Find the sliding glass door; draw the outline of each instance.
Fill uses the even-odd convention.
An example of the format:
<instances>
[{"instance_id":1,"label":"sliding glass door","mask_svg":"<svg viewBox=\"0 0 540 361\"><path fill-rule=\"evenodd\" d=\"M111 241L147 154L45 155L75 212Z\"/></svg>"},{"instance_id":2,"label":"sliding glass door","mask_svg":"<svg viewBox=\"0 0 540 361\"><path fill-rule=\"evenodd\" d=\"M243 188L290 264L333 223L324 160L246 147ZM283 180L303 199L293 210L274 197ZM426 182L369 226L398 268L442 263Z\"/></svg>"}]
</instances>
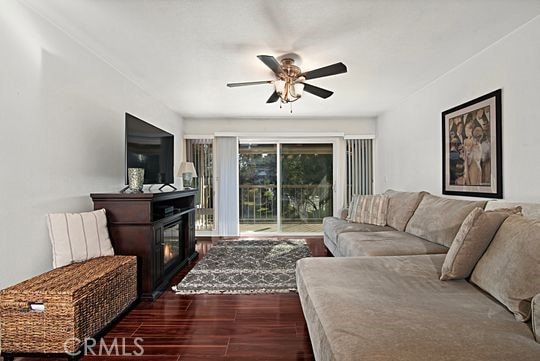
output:
<instances>
[{"instance_id":1,"label":"sliding glass door","mask_svg":"<svg viewBox=\"0 0 540 361\"><path fill-rule=\"evenodd\" d=\"M240 232L258 232L273 233L278 232L277 179L277 144L240 144L239 149L239 187Z\"/></svg>"},{"instance_id":2,"label":"sliding glass door","mask_svg":"<svg viewBox=\"0 0 540 361\"><path fill-rule=\"evenodd\" d=\"M275 142L270 144L250 143L241 143L239 147L239 179L240 233L322 233L322 218L332 215L333 207L333 143L295 143Z\"/></svg>"},{"instance_id":3,"label":"sliding glass door","mask_svg":"<svg viewBox=\"0 0 540 361\"><path fill-rule=\"evenodd\" d=\"M332 189L333 179L333 144L281 144L280 162L281 212L281 231L286 233L309 232L322 232L322 219L327 216L331 216L333 208L333 193Z\"/></svg>"}]
</instances>

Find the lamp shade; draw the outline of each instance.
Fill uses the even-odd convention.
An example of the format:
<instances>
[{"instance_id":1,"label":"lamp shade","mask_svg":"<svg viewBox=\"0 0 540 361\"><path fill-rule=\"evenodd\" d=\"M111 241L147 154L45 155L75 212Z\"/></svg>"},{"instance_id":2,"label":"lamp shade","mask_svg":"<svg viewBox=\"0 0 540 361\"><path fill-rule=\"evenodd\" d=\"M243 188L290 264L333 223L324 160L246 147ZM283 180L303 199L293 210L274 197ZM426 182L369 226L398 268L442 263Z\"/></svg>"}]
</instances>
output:
<instances>
[{"instance_id":1,"label":"lamp shade","mask_svg":"<svg viewBox=\"0 0 540 361\"><path fill-rule=\"evenodd\" d=\"M286 82L283 80L280 79L275 81L274 82L275 91L280 95L283 94L284 90L285 90Z\"/></svg>"},{"instance_id":2,"label":"lamp shade","mask_svg":"<svg viewBox=\"0 0 540 361\"><path fill-rule=\"evenodd\" d=\"M180 177L185 173L191 173L192 178L193 177L197 177L197 175L194 164L193 162L182 162L179 170L178 175Z\"/></svg>"},{"instance_id":3,"label":"lamp shade","mask_svg":"<svg viewBox=\"0 0 540 361\"><path fill-rule=\"evenodd\" d=\"M302 96L303 95L304 85L303 83L295 83L294 86L294 96L298 98Z\"/></svg>"}]
</instances>

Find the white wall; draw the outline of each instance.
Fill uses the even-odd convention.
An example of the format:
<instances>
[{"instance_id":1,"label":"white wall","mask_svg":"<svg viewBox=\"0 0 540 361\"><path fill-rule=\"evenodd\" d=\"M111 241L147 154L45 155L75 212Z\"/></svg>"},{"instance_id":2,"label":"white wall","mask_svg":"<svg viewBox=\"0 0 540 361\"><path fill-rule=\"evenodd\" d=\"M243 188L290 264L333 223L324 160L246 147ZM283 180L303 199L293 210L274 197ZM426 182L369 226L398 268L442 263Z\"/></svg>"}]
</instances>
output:
<instances>
[{"instance_id":1,"label":"white wall","mask_svg":"<svg viewBox=\"0 0 540 361\"><path fill-rule=\"evenodd\" d=\"M426 190L439 195L442 191L442 167L441 112L502 87L503 133L503 191L505 199L521 201L540 201L540 60L540 16L526 24L406 99L394 109L383 114L379 119L377 130L378 134L378 170L376 187L378 191L390 188L405 190Z\"/></svg>"},{"instance_id":2,"label":"white wall","mask_svg":"<svg viewBox=\"0 0 540 361\"><path fill-rule=\"evenodd\" d=\"M252 118L228 119L212 118L208 119L196 118L184 118L184 131L186 135L211 135L217 132L246 133L257 133L261 134L270 133L295 133L300 136L306 133L322 133L327 132L340 133L344 133L348 135L374 135L376 131L376 118L347 118L325 119L321 118L315 119L298 118L293 115L292 116L283 118Z\"/></svg>"},{"instance_id":3,"label":"white wall","mask_svg":"<svg viewBox=\"0 0 540 361\"><path fill-rule=\"evenodd\" d=\"M89 196L90 192L117 191L124 185L124 113L129 112L175 134L177 142L176 166L181 160L182 119L154 99L60 30L15 1L3 0L0 4L0 46L2 53L0 60L0 152L2 159L0 165L0 184L2 191L0 214L0 289L51 268L51 248L44 216L50 212L75 212L92 210L92 204Z\"/></svg>"}]
</instances>

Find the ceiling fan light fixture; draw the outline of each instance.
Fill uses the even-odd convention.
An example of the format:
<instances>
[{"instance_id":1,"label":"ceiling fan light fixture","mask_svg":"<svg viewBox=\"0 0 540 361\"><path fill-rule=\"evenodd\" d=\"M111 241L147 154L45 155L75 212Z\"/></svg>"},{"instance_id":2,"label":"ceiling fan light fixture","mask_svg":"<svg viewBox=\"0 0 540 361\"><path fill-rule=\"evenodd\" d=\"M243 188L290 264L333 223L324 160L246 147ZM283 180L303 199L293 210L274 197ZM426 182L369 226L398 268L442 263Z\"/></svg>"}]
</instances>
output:
<instances>
[{"instance_id":1,"label":"ceiling fan light fixture","mask_svg":"<svg viewBox=\"0 0 540 361\"><path fill-rule=\"evenodd\" d=\"M296 79L285 75L282 78L278 79L273 82L275 91L279 96L282 103L288 103L293 102L299 99L303 94L304 86L303 81L306 79L302 77Z\"/></svg>"},{"instance_id":2,"label":"ceiling fan light fixture","mask_svg":"<svg viewBox=\"0 0 540 361\"><path fill-rule=\"evenodd\" d=\"M280 97L282 103L288 103L293 102L297 100L301 97L303 90L303 84L298 84L292 83L294 82L289 79L285 80L275 81L275 88L276 92Z\"/></svg>"},{"instance_id":3,"label":"ceiling fan light fixture","mask_svg":"<svg viewBox=\"0 0 540 361\"><path fill-rule=\"evenodd\" d=\"M300 68L294 64L294 59L290 58L284 58L279 62L275 57L268 55L259 55L257 56L274 74L275 80L245 82L239 83L228 83L227 87L234 87L250 85L267 84L273 84L274 91L268 99L266 103L276 103L279 99L280 105L280 109L282 104L291 103L301 98L304 92L309 93L321 98L325 99L331 96L333 92L304 82L308 80L335 75L347 72L347 67L341 62L333 64L306 72L302 72ZM291 105L291 113L292 111L292 103Z\"/></svg>"}]
</instances>

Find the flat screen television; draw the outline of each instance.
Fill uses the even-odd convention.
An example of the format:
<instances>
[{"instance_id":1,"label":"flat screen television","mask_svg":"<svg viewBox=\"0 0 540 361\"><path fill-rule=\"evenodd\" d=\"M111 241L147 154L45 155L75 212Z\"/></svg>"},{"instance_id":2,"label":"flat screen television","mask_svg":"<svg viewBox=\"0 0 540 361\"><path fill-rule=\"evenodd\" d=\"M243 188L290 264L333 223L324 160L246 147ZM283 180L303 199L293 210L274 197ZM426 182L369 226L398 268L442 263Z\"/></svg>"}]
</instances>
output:
<instances>
[{"instance_id":1,"label":"flat screen television","mask_svg":"<svg viewBox=\"0 0 540 361\"><path fill-rule=\"evenodd\" d=\"M125 119L126 169L126 183L128 185L127 168L144 168L144 184L174 184L174 178L173 172L174 162L174 136L171 134L148 123L126 112Z\"/></svg>"}]
</instances>

